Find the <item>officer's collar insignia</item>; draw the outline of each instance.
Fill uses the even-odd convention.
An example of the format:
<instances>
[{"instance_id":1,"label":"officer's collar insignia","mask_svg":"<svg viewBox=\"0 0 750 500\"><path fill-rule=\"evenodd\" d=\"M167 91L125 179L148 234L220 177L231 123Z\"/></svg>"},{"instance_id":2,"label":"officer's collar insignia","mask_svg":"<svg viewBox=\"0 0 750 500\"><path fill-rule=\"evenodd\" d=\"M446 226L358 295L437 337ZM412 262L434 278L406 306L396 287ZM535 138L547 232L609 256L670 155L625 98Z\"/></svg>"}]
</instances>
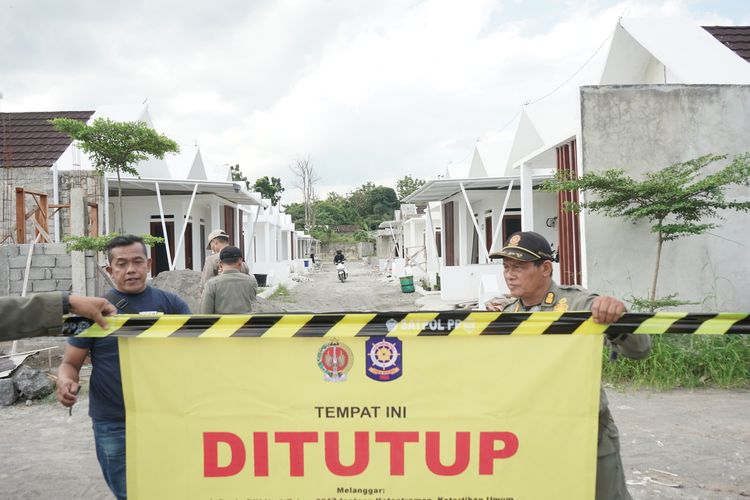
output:
<instances>
[{"instance_id":1,"label":"officer's collar insignia","mask_svg":"<svg viewBox=\"0 0 750 500\"><path fill-rule=\"evenodd\" d=\"M549 305L550 304L554 303L555 297L555 293L553 292L548 292L544 300L544 303Z\"/></svg>"},{"instance_id":2,"label":"officer's collar insignia","mask_svg":"<svg viewBox=\"0 0 750 500\"><path fill-rule=\"evenodd\" d=\"M564 298L560 299L553 309L554 312L565 312L567 311L569 306L567 300L567 298L563 297Z\"/></svg>"}]
</instances>

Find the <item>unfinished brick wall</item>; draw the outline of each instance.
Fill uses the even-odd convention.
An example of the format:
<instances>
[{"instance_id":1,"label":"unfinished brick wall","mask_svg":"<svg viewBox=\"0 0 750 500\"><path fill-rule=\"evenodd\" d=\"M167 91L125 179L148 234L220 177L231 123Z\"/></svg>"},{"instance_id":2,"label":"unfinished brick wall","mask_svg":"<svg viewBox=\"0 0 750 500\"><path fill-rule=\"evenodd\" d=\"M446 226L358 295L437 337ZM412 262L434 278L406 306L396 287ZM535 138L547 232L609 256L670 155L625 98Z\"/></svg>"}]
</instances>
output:
<instances>
[{"instance_id":1,"label":"unfinished brick wall","mask_svg":"<svg viewBox=\"0 0 750 500\"><path fill-rule=\"evenodd\" d=\"M71 291L72 285L72 277L71 256L66 252L64 244L34 244L28 275L27 294L55 291ZM21 295L26 274L26 266L30 244L17 245L16 244L0 245L0 296L16 296ZM86 258L86 290L88 295L99 295L103 286L96 275L94 255L88 252Z\"/></svg>"}]
</instances>

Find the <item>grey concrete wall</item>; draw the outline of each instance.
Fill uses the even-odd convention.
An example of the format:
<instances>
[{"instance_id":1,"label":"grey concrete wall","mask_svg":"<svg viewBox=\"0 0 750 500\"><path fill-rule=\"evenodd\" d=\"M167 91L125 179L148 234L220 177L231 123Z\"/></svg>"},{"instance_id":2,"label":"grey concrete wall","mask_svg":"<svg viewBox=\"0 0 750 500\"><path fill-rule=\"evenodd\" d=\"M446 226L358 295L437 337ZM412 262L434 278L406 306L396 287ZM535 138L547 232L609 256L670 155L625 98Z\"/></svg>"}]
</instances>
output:
<instances>
[{"instance_id":1,"label":"grey concrete wall","mask_svg":"<svg viewBox=\"0 0 750 500\"><path fill-rule=\"evenodd\" d=\"M31 263L28 274L27 294L54 291L71 291L72 281L71 256L66 252L64 244L34 244L32 252ZM0 296L16 296L21 295L26 274L26 265L30 244L21 245L9 244L0 246ZM106 285L96 275L94 255L89 252L86 258L86 293L90 295L101 294L102 290Z\"/></svg>"},{"instance_id":2,"label":"grey concrete wall","mask_svg":"<svg viewBox=\"0 0 750 500\"><path fill-rule=\"evenodd\" d=\"M650 86L614 86L582 87L581 92L582 148L582 172L588 172L616 168L623 169L630 175L640 178L647 172L710 153L734 155L750 151L750 86L716 85L654 85ZM750 295L746 292L750 278L750 215L726 211L721 226L708 234L684 238L664 244L657 296L677 292L681 299L701 302L696 306L681 306L680 310L731 311L750 311ZM647 296L655 263L656 238L645 221L637 224L591 214L585 214L585 237L588 288L625 297L629 295ZM730 197L746 201L750 199L750 189L733 187L728 193Z\"/></svg>"}]
</instances>

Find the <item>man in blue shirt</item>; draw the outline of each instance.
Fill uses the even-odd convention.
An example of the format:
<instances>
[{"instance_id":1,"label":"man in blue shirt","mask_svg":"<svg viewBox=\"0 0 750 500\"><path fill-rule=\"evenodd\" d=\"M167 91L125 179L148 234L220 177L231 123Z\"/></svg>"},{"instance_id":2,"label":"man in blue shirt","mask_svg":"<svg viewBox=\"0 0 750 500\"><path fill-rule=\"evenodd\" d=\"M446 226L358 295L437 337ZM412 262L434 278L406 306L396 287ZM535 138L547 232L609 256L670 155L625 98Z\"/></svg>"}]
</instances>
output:
<instances>
[{"instance_id":1,"label":"man in blue shirt","mask_svg":"<svg viewBox=\"0 0 750 500\"><path fill-rule=\"evenodd\" d=\"M92 338L82 338L70 337L58 372L57 389L57 398L64 406L71 407L76 401L79 388L79 372L87 356L91 357L92 369L89 394L89 414L92 419L97 455L106 483L119 500L127 498L126 486L125 433L125 412L120 369L119 351L116 337ZM107 294L107 298L117 306L120 313L136 313L191 314L187 304L175 294L147 286L146 280L150 264L145 245L141 238L131 235L114 237L107 245L108 270L116 287Z\"/></svg>"}]
</instances>

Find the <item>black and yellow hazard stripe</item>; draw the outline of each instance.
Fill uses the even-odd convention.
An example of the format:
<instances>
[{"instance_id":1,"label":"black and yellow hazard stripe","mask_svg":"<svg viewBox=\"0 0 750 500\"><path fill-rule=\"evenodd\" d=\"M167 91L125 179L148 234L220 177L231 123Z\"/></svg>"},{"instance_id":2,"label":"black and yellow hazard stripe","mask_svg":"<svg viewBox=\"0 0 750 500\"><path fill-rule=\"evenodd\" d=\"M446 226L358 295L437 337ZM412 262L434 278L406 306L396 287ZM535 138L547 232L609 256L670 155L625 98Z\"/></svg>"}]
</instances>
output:
<instances>
[{"instance_id":1,"label":"black and yellow hazard stripe","mask_svg":"<svg viewBox=\"0 0 750 500\"><path fill-rule=\"evenodd\" d=\"M304 313L229 315L122 315L109 317L110 329L104 331L95 324L82 332L81 337L101 337L112 336L145 338L184 337L217 338L242 337L285 338L295 337L418 336L539 335L572 334L600 334L617 335L623 333L648 334L692 334L707 335L750 334L750 313L708 313L702 314L673 312L649 314L627 313L615 323L607 325L598 324L593 321L589 312L564 312L508 313L473 311L451 311L429 312L417 312L339 313L314 314Z\"/></svg>"}]
</instances>

